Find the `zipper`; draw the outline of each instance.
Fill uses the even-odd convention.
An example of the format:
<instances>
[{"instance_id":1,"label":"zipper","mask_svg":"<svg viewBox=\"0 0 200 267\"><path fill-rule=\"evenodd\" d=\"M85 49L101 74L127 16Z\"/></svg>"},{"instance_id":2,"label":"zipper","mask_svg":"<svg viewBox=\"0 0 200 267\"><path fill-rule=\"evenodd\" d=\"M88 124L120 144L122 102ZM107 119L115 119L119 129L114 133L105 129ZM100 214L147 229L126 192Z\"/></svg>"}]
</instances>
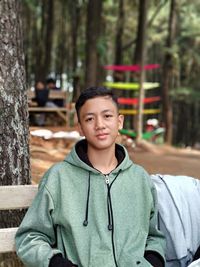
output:
<instances>
[{"instance_id":1,"label":"zipper","mask_svg":"<svg viewBox=\"0 0 200 267\"><path fill-rule=\"evenodd\" d=\"M109 219L108 230L111 231L111 238L113 254L115 265L115 267L118 267L117 260L116 261L116 256L114 240L114 226L113 217L112 206L111 202L110 189L112 184L110 185L109 177L108 173L106 176L105 174L105 182L107 186L108 194L108 200L109 198L108 207L108 217Z\"/></svg>"},{"instance_id":2,"label":"zipper","mask_svg":"<svg viewBox=\"0 0 200 267\"><path fill-rule=\"evenodd\" d=\"M105 175L105 181L108 186L109 184L109 175Z\"/></svg>"}]
</instances>

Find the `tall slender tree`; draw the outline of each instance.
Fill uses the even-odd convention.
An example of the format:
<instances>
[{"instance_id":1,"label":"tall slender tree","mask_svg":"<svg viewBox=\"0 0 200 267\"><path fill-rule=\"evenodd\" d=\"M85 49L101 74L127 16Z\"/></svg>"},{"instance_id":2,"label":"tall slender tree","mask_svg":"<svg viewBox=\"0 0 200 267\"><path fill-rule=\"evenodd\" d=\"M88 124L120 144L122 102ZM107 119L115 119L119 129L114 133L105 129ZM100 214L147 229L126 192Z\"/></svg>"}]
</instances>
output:
<instances>
[{"instance_id":1,"label":"tall slender tree","mask_svg":"<svg viewBox=\"0 0 200 267\"><path fill-rule=\"evenodd\" d=\"M142 137L143 125L143 109L144 89L143 84L145 80L145 73L144 69L146 52L146 38L147 18L148 0L140 0L139 3L139 8L138 25L136 42L136 46L134 54L134 60L133 58L134 63L140 65L141 70L139 74L139 79L140 87L139 96L138 113L136 119L136 124L137 140L140 141Z\"/></svg>"},{"instance_id":2,"label":"tall slender tree","mask_svg":"<svg viewBox=\"0 0 200 267\"><path fill-rule=\"evenodd\" d=\"M117 25L116 30L115 50L115 65L122 64L123 60L122 45L123 45L122 40L124 29L125 18L124 7L124 0L119 0L118 13Z\"/></svg>"},{"instance_id":3,"label":"tall slender tree","mask_svg":"<svg viewBox=\"0 0 200 267\"><path fill-rule=\"evenodd\" d=\"M164 60L163 69L162 85L163 103L163 119L165 126L166 129L165 134L165 141L167 144L171 144L172 142L173 129L172 128L173 115L172 114L172 105L169 94L173 79L173 63L172 46L173 46L176 34L177 22L177 0L171 0L170 11L168 26L168 36L166 42L166 52Z\"/></svg>"},{"instance_id":4,"label":"tall slender tree","mask_svg":"<svg viewBox=\"0 0 200 267\"><path fill-rule=\"evenodd\" d=\"M98 50L97 48L100 35L101 27L101 22L102 4L103 0L89 0L87 8L87 17L86 38L86 65L85 70L86 68L85 77L85 86L87 87L91 85L95 85L98 84L98 76L99 58Z\"/></svg>"},{"instance_id":5,"label":"tall slender tree","mask_svg":"<svg viewBox=\"0 0 200 267\"><path fill-rule=\"evenodd\" d=\"M35 27L36 54L35 65L35 79L38 80L44 80L48 74L50 70L51 62L51 55L52 49L54 22L54 1L52 0L41 0L43 1L39 1L37 8L38 9L40 10L41 14L36 22Z\"/></svg>"},{"instance_id":6,"label":"tall slender tree","mask_svg":"<svg viewBox=\"0 0 200 267\"><path fill-rule=\"evenodd\" d=\"M43 22L46 29L45 32L45 48L46 54L45 52L44 67L44 76L45 78L50 71L51 63L51 57L53 38L53 34L54 26L53 28L54 22L54 1L52 0L48 0L46 4L47 4L45 15L45 18Z\"/></svg>"},{"instance_id":7,"label":"tall slender tree","mask_svg":"<svg viewBox=\"0 0 200 267\"><path fill-rule=\"evenodd\" d=\"M119 0L118 11L118 16L116 28L115 47L115 65L118 65L123 64L123 49L122 51L123 43L122 41L123 37L125 20L124 5L124 0ZM114 73L114 79L116 82L119 81L123 81L124 79L124 73L116 71Z\"/></svg>"},{"instance_id":8,"label":"tall slender tree","mask_svg":"<svg viewBox=\"0 0 200 267\"><path fill-rule=\"evenodd\" d=\"M78 34L80 18L81 6L78 0L74 0L76 1L70 2L72 9L69 9L73 11L71 12L70 13L71 30L72 48L72 64L73 82L73 87L74 89L73 94L73 98L76 99L80 92L80 77L79 77L77 72L78 56L78 43L77 45L78 38Z\"/></svg>"},{"instance_id":9,"label":"tall slender tree","mask_svg":"<svg viewBox=\"0 0 200 267\"><path fill-rule=\"evenodd\" d=\"M53 50L56 51L53 56L54 60L52 65L54 65L54 71L57 75L57 78L61 79L60 80L60 86L62 89L63 85L63 79L62 74L66 72L67 68L69 68L68 65L70 65L70 61L69 56L71 53L69 45L68 30L67 24L68 14L68 2L65 0L60 0L62 1L57 1L57 3L55 3L55 12L54 17L55 17L54 21L55 21L53 36L54 35L53 41L54 39L54 45Z\"/></svg>"}]
</instances>

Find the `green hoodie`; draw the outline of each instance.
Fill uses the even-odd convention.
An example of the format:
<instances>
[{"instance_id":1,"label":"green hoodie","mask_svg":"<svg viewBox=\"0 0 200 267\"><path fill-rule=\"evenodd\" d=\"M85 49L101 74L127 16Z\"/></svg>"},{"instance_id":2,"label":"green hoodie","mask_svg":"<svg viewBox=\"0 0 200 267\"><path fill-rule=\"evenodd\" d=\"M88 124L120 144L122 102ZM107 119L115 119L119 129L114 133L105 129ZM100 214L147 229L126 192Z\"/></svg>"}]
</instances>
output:
<instances>
[{"instance_id":1,"label":"green hoodie","mask_svg":"<svg viewBox=\"0 0 200 267\"><path fill-rule=\"evenodd\" d=\"M48 170L41 181L38 193L22 222L16 235L16 247L17 253L25 265L32 267L47 267L51 258L56 254L61 253L64 257L80 267L132 267L136 266L145 267L152 266L144 257L145 251L152 251L157 253L164 258L164 246L165 242L163 236L156 228L157 218L155 206L156 202L155 190L149 176L142 167L135 164L131 161L125 148L119 145L116 145L117 150L124 155L123 159L113 171L109 174L105 175L98 171L81 159L77 153L78 147L82 147L82 144L86 141L80 141L72 150L64 161L56 164Z\"/></svg>"}]
</instances>

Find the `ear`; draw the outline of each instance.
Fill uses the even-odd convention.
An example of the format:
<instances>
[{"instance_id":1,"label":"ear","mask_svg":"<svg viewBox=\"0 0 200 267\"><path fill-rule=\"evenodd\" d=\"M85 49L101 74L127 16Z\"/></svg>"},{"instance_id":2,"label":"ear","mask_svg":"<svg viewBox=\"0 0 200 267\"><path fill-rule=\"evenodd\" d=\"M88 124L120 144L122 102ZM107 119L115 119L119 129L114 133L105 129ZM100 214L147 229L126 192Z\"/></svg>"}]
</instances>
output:
<instances>
[{"instance_id":1,"label":"ear","mask_svg":"<svg viewBox=\"0 0 200 267\"><path fill-rule=\"evenodd\" d=\"M81 136L84 136L80 122L78 122L78 131Z\"/></svg>"},{"instance_id":2,"label":"ear","mask_svg":"<svg viewBox=\"0 0 200 267\"><path fill-rule=\"evenodd\" d=\"M118 128L120 131L123 127L124 119L124 115L121 115L121 113L118 117Z\"/></svg>"}]
</instances>

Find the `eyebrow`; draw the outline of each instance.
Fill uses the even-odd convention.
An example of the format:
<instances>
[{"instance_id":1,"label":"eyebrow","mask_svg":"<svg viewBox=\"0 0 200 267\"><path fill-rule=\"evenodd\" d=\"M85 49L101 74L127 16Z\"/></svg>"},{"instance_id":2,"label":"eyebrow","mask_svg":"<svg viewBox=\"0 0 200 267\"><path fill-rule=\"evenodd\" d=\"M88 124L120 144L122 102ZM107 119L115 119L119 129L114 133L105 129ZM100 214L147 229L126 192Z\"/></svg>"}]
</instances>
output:
<instances>
[{"instance_id":1,"label":"eyebrow","mask_svg":"<svg viewBox=\"0 0 200 267\"><path fill-rule=\"evenodd\" d=\"M84 118L88 116L92 116L96 114L93 112L89 112L85 114L84 113L83 118ZM114 113L114 110L108 109L103 110L101 113L104 113L109 112Z\"/></svg>"}]
</instances>

